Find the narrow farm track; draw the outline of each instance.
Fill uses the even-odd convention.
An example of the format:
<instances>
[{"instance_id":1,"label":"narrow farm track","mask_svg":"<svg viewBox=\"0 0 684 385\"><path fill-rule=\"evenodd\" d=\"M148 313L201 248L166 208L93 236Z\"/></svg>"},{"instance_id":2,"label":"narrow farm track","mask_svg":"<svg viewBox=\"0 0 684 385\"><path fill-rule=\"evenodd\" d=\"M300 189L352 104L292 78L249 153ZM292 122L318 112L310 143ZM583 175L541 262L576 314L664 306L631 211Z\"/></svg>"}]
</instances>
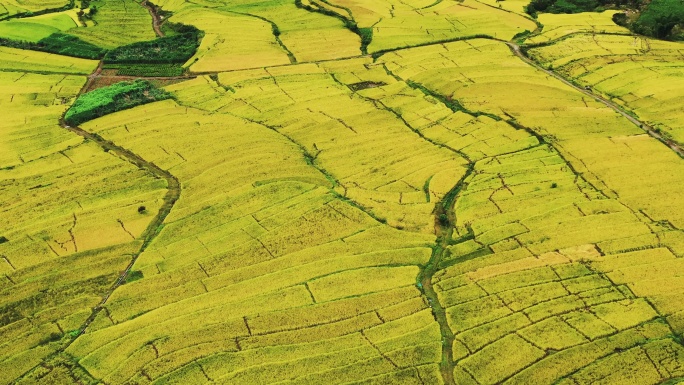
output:
<instances>
[{"instance_id":1,"label":"narrow farm track","mask_svg":"<svg viewBox=\"0 0 684 385\"><path fill-rule=\"evenodd\" d=\"M181 190L180 182L175 176L151 162L144 159L138 155L103 138L100 135L86 131L79 127L74 127L67 125L61 118L60 123L62 127L88 140L98 144L103 150L113 153L125 159L139 168L147 170L157 178L163 179L167 181L167 192L163 199L163 204L143 233L141 237L142 243L139 250L133 255L131 261L121 273L116 281L103 297L100 303L93 309L92 313L81 326L78 330L78 334L65 345L61 350L63 350L75 341L78 336L82 335L103 308L113 292L125 282L126 278L140 255L154 239L158 234L161 226L180 196Z\"/></svg>"},{"instance_id":2,"label":"narrow farm track","mask_svg":"<svg viewBox=\"0 0 684 385\"><path fill-rule=\"evenodd\" d=\"M154 8L149 4L147 0L144 1L140 3L140 5L147 9L150 14L152 18L153 24L153 28L155 32L158 37L164 37L164 33L161 30L161 24L162 22L160 16L156 13Z\"/></svg>"},{"instance_id":3,"label":"narrow farm track","mask_svg":"<svg viewBox=\"0 0 684 385\"><path fill-rule=\"evenodd\" d=\"M77 126L73 127L68 125L64 120L65 111L59 122L62 127L82 137L99 145L104 151L112 153L128 161L139 168L146 170L157 178L167 180L167 192L164 197L162 206L141 235L142 242L138 251L132 256L131 260L112 286L105 294L99 304L95 307L90 315L78 330L78 334L59 350L58 353L63 351L81 335L95 319L115 290L123 284L135 263L140 255L159 233L160 228L181 194L180 181L172 174L129 150L119 146L95 133L89 132ZM95 71L89 76L86 83L77 96L79 96L87 90L100 75L103 65L101 60Z\"/></svg>"},{"instance_id":4,"label":"narrow farm track","mask_svg":"<svg viewBox=\"0 0 684 385\"><path fill-rule=\"evenodd\" d=\"M557 79L581 93L590 97L612 109L643 130L652 137L661 142L684 159L684 149L678 144L655 131L654 128L630 115L627 111L611 101L586 89L580 87L553 71L544 68L525 55L521 50L520 46L512 42L506 42L507 45L516 56L529 65Z\"/></svg>"},{"instance_id":5,"label":"narrow farm track","mask_svg":"<svg viewBox=\"0 0 684 385\"><path fill-rule=\"evenodd\" d=\"M79 95L84 93L90 90L96 79L99 78L102 72L104 64L104 60L100 60L97 67L94 72L87 77L87 81L86 82L79 92Z\"/></svg>"}]
</instances>

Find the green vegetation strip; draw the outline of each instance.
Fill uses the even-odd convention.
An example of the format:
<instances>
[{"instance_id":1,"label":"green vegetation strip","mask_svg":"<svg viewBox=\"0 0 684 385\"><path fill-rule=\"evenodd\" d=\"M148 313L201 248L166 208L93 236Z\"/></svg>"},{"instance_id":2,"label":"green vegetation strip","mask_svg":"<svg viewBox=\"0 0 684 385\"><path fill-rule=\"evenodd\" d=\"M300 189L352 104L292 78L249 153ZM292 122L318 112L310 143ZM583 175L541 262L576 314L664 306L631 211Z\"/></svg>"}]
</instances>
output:
<instances>
[{"instance_id":1,"label":"green vegetation strip","mask_svg":"<svg viewBox=\"0 0 684 385\"><path fill-rule=\"evenodd\" d=\"M75 126L87 121L118 111L131 108L140 105L152 102L171 98L171 95L165 91L157 88L147 81L141 80L137 80L133 82L123 82L117 83L108 87L98 89L81 95L67 112L64 117L65 122L70 125Z\"/></svg>"}]
</instances>

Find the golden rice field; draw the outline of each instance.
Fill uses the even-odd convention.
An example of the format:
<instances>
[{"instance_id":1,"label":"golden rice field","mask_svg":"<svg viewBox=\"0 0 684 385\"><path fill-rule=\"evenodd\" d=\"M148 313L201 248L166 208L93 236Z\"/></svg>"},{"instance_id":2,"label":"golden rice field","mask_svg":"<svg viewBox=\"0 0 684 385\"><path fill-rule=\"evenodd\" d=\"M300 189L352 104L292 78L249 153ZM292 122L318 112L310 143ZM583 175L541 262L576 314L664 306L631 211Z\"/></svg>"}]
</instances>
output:
<instances>
[{"instance_id":1,"label":"golden rice field","mask_svg":"<svg viewBox=\"0 0 684 385\"><path fill-rule=\"evenodd\" d=\"M534 22L522 16L500 10L474 0L468 0L461 2L425 0L409 1L398 1L392 0L373 2L361 0L331 0L322 2L348 11L360 27L372 28L373 40L369 47L369 52L438 42L476 35L486 35L496 38L508 40L518 33L536 28Z\"/></svg>"},{"instance_id":2,"label":"golden rice field","mask_svg":"<svg viewBox=\"0 0 684 385\"><path fill-rule=\"evenodd\" d=\"M156 36L151 27L152 19L148 11L133 0L114 1L110 0L94 0L90 3L99 10L92 18L87 28L75 28L67 32L89 43L108 49L140 41L152 40Z\"/></svg>"},{"instance_id":3,"label":"golden rice field","mask_svg":"<svg viewBox=\"0 0 684 385\"><path fill-rule=\"evenodd\" d=\"M542 64L554 66L561 73L582 85L590 87L626 108L679 143L684 143L684 126L682 119L681 103L684 97L684 66L681 60L681 44L624 36L600 36L578 35L551 46L532 49L529 53Z\"/></svg>"},{"instance_id":4,"label":"golden rice field","mask_svg":"<svg viewBox=\"0 0 684 385\"><path fill-rule=\"evenodd\" d=\"M100 71L98 61L0 46L0 337L0 384L473 384L602 384L673 385L684 381L684 277L684 217L680 191L684 178L684 166L677 143L663 143L622 114L630 114L676 140L682 126L680 95L681 44L635 37L611 22L612 13L538 16L543 29L522 13L523 2L317 0L257 2L163 0L156 3L165 19L199 28L205 35L181 76L149 79L171 97L134 106L125 104L137 96L122 95L124 107L72 127L61 118L84 92L131 78ZM45 14L46 24L105 49L155 38L152 14L135 1L98 0L95 22L73 30L51 24L65 14ZM33 18L0 21L0 35L14 23L31 23ZM529 58L515 54L520 39Z\"/></svg>"},{"instance_id":5,"label":"golden rice field","mask_svg":"<svg viewBox=\"0 0 684 385\"><path fill-rule=\"evenodd\" d=\"M612 21L613 15L618 11L605 11L601 13L561 14L541 14L537 19L544 27L541 33L530 37L526 42L533 43L548 43L562 38L567 36L581 33L586 34L600 35L608 33L613 34L624 34L626 35L630 33L628 29L617 25ZM598 38L603 38L603 35Z\"/></svg>"}]
</instances>

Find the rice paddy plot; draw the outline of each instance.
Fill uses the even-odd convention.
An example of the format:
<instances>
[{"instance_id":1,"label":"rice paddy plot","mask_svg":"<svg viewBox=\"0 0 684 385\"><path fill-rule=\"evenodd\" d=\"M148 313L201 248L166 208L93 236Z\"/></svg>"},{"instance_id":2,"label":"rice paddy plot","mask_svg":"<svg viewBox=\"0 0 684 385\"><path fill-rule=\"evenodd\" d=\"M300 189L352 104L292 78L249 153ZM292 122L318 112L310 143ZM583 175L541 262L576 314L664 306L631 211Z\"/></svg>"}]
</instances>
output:
<instances>
[{"instance_id":1,"label":"rice paddy plot","mask_svg":"<svg viewBox=\"0 0 684 385\"><path fill-rule=\"evenodd\" d=\"M607 197L617 198L634 212L643 213L647 216L646 221L669 221L677 228L683 225L684 217L669 208L677 205L677 195L674 190L684 176L680 159L674 152L610 109L522 62L502 43L478 39L465 42L448 43L443 47L423 47L386 54L382 58L389 70L402 78L414 81L441 95L451 95L467 108L506 117L535 132L559 150L561 154L585 180ZM517 97L521 93L530 97L526 98ZM635 48L623 48L628 51Z\"/></svg>"},{"instance_id":2,"label":"rice paddy plot","mask_svg":"<svg viewBox=\"0 0 684 385\"><path fill-rule=\"evenodd\" d=\"M630 34L629 30L625 27L619 26L612 20L613 15L619 12L610 10L599 13L591 12L586 12L574 14L559 14L543 13L538 16L538 20L544 27L540 33L530 37L524 42L527 44L548 43L560 39L569 35L580 33L589 33L597 35L601 38L601 34L607 33L616 34ZM506 3L506 0L501 3Z\"/></svg>"},{"instance_id":3,"label":"rice paddy plot","mask_svg":"<svg viewBox=\"0 0 684 385\"><path fill-rule=\"evenodd\" d=\"M56 9L68 6L69 2L68 0L47 0L43 1L31 0L24 0L20 1L16 0L2 0L0 3L0 18L5 18L9 16L31 12L39 12L52 9Z\"/></svg>"},{"instance_id":4,"label":"rice paddy plot","mask_svg":"<svg viewBox=\"0 0 684 385\"><path fill-rule=\"evenodd\" d=\"M413 131L413 127L392 109L383 107L372 100L352 92L351 88L337 82L334 77L315 65L300 65L287 70L276 68L238 73L234 72L218 75L218 82L231 90L222 98L212 99L224 105L215 112L240 116L248 120L256 121L275 130L302 147L311 161L324 170L334 181L337 193L358 203L379 219L397 228L432 233L434 225L431 215L434 205L430 199L441 199L464 173L466 160L454 151L434 145ZM209 101L194 100L198 92L186 93L179 86L177 94L180 102L200 107ZM377 143L383 143L384 150L378 151Z\"/></svg>"},{"instance_id":5,"label":"rice paddy plot","mask_svg":"<svg viewBox=\"0 0 684 385\"><path fill-rule=\"evenodd\" d=\"M337 18L310 11L296 6L294 2L286 1L267 2L251 1L203 3L169 2L159 2L161 9L176 13L170 18L170 22L181 22L193 25L206 32L203 42L196 56L186 63L194 72L210 72L262 67L280 64L321 60L327 60L360 55L361 38L345 27L342 21Z\"/></svg>"},{"instance_id":6,"label":"rice paddy plot","mask_svg":"<svg viewBox=\"0 0 684 385\"><path fill-rule=\"evenodd\" d=\"M2 336L0 364L1 382L8 383L20 377L72 339L96 306L140 247L139 238L152 219L152 214L140 213L138 208L143 206L154 212L159 207L166 188L165 184L125 161L105 152L98 146L58 126L59 117L87 79L81 76L0 72L0 109L13 111L0 124L2 149L0 159L0 203L3 213L0 223L3 241L0 245L0 298L0 332Z\"/></svg>"},{"instance_id":7,"label":"rice paddy plot","mask_svg":"<svg viewBox=\"0 0 684 385\"><path fill-rule=\"evenodd\" d=\"M684 143L684 125L682 125L682 112L679 106L684 96L682 78L684 67L681 63L680 44L630 36L578 35L550 46L530 50L531 56L545 65L553 66L562 74L580 84L602 94L630 110L665 135L680 143Z\"/></svg>"},{"instance_id":8,"label":"rice paddy plot","mask_svg":"<svg viewBox=\"0 0 684 385\"><path fill-rule=\"evenodd\" d=\"M0 70L5 71L15 71L19 77L23 71L34 71L42 73L51 73L81 75L85 75L91 73L97 66L97 61L67 57L53 54L5 47L0 47ZM75 96L75 93L70 94Z\"/></svg>"},{"instance_id":9,"label":"rice paddy plot","mask_svg":"<svg viewBox=\"0 0 684 385\"><path fill-rule=\"evenodd\" d=\"M498 9L476 1L455 2L441 1L432 2L428 1L406 2L392 0L372 3L353 0L336 0L326 2L349 10L360 28L372 28L372 41L368 48L368 52L373 52L451 40L463 37L483 34L501 39L508 40L525 30L533 31L536 27L535 23L525 17Z\"/></svg>"},{"instance_id":10,"label":"rice paddy plot","mask_svg":"<svg viewBox=\"0 0 684 385\"><path fill-rule=\"evenodd\" d=\"M183 188L180 198L159 235L142 254L134 268L142 278L117 289L86 335L79 338L67 351L94 376L113 383L149 379L160 382L199 380L204 373L221 381L327 383L398 375L402 368L420 367L427 377L441 359L438 328L414 285L418 267L430 258L432 235L404 233L381 223L331 192L331 181L307 161L302 149L276 130L235 116L208 112L167 100L116 113L86 123L85 128L124 145L179 177ZM198 87L210 84L202 78L167 88L178 95L180 103ZM231 93L218 86L213 92L217 100L232 101ZM387 278L371 286L367 277L379 274ZM406 378L418 379L415 369ZM191 129L195 137L182 134Z\"/></svg>"},{"instance_id":11,"label":"rice paddy plot","mask_svg":"<svg viewBox=\"0 0 684 385\"><path fill-rule=\"evenodd\" d=\"M529 2L525 0L478 0L479 2L505 10L521 15L525 17L531 17L524 11ZM546 14L542 14L543 16L548 15ZM532 32L532 30L529 31Z\"/></svg>"},{"instance_id":12,"label":"rice paddy plot","mask_svg":"<svg viewBox=\"0 0 684 385\"><path fill-rule=\"evenodd\" d=\"M258 18L210 9L200 8L188 8L172 16L172 21L196 26L203 31L205 35L195 56L188 61L186 65L194 72L224 71L290 63L286 52L277 43L270 24ZM248 39L243 35L244 31L249 31Z\"/></svg>"},{"instance_id":13,"label":"rice paddy plot","mask_svg":"<svg viewBox=\"0 0 684 385\"><path fill-rule=\"evenodd\" d=\"M85 28L79 28L71 29L66 33L76 36L84 41L106 49L110 49L136 42L154 40L156 36L152 27L152 19L148 11L138 3L133 0L92 0L91 5L97 7L97 12L93 17L94 25L89 25Z\"/></svg>"},{"instance_id":14,"label":"rice paddy plot","mask_svg":"<svg viewBox=\"0 0 684 385\"><path fill-rule=\"evenodd\" d=\"M283 0L265 2L257 0L244 0L239 2L226 1L223 9L255 16L267 20L273 25L282 43L293 55L299 62L334 59L360 55L361 38L345 27L340 19L297 7L293 1Z\"/></svg>"}]
</instances>

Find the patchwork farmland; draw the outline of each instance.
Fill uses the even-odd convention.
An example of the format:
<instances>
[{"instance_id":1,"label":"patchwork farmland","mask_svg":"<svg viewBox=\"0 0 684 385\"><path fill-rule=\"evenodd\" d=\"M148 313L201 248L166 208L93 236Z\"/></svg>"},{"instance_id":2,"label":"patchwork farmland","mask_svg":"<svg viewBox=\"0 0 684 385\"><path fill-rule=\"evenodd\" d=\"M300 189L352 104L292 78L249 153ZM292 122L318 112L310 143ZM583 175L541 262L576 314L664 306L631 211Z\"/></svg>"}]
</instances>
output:
<instances>
[{"instance_id":1,"label":"patchwork farmland","mask_svg":"<svg viewBox=\"0 0 684 385\"><path fill-rule=\"evenodd\" d=\"M29 1L0 0L0 375L0 384L563 384L684 384L684 200L683 45L676 39L684 21L674 24L664 40L637 34L619 19L625 9L602 7L579 13L531 12L526 0L413 0L141 1L133 0Z\"/></svg>"}]
</instances>

